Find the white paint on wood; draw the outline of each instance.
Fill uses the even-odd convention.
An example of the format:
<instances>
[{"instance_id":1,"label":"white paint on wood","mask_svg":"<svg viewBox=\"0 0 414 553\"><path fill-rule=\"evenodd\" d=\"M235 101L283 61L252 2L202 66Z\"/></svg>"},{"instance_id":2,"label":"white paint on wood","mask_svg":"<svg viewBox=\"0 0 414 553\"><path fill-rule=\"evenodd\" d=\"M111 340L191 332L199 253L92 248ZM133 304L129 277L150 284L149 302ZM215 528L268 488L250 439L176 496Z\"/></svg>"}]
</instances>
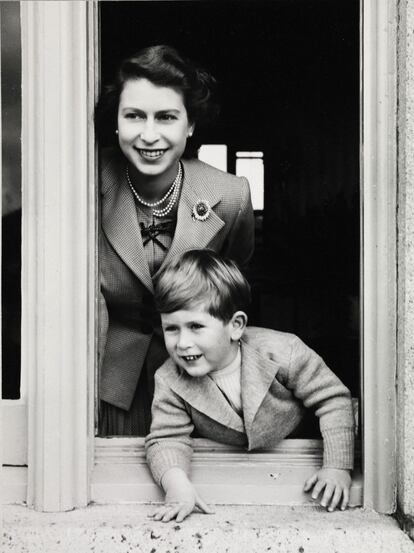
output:
<instances>
[{"instance_id":1,"label":"white paint on wood","mask_svg":"<svg viewBox=\"0 0 414 553\"><path fill-rule=\"evenodd\" d=\"M88 412L88 385L93 355L93 339L90 335L90 312L94 302L94 281L89 244L91 221L95 222L94 204L90 202L88 156L88 139L91 122L88 106L88 2L50 2L36 1L21 3L22 25L23 122L22 137L23 180L23 230L22 364L28 376L28 504L42 511L62 511L86 505L88 501Z\"/></svg>"},{"instance_id":2,"label":"white paint on wood","mask_svg":"<svg viewBox=\"0 0 414 553\"><path fill-rule=\"evenodd\" d=\"M362 167L363 265L363 414L364 449L364 506L385 513L394 512L396 499L396 432L395 421L396 399L395 389L396 353L396 190L397 186L396 165L396 68L397 10L395 1L366 0L363 4L363 107L362 130Z\"/></svg>"},{"instance_id":3,"label":"white paint on wood","mask_svg":"<svg viewBox=\"0 0 414 553\"><path fill-rule=\"evenodd\" d=\"M285 440L272 450L249 453L242 449L228 446L207 440L197 439L194 443L194 455L192 465L192 480L205 500L213 504L240 504L305 505L312 503L308 494L303 493L304 482L322 465L322 442L318 440ZM101 439L97 438L95 450L95 468L93 473L91 497L95 503L152 502L159 502L163 500L163 494L153 480L145 461L144 442L143 438L123 438ZM360 471L356 470L354 474L351 496L351 505L356 506L362 504L362 481Z\"/></svg>"}]
</instances>

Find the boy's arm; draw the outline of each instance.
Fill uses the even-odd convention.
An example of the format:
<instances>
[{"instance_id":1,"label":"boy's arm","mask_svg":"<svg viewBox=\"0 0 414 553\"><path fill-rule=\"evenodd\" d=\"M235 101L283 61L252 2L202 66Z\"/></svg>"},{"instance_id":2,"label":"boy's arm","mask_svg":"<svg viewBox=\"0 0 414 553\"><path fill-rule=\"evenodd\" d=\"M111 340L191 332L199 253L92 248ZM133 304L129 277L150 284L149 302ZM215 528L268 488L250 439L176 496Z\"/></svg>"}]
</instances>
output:
<instances>
[{"instance_id":1,"label":"boy's arm","mask_svg":"<svg viewBox=\"0 0 414 553\"><path fill-rule=\"evenodd\" d=\"M305 406L314 409L316 414L319 418L324 445L323 467L307 480L304 487L305 492L312 490L312 498L316 499L320 496L320 504L332 512L338 505L343 511L348 506L351 481L350 471L353 467L354 445L354 420L350 392L317 354L296 337L292 352L289 368L285 376L285 385L292 390L296 397L302 400Z\"/></svg>"},{"instance_id":2,"label":"boy's arm","mask_svg":"<svg viewBox=\"0 0 414 553\"><path fill-rule=\"evenodd\" d=\"M153 515L153 519L167 522L174 519L178 522L182 521L197 507L203 512L207 514L212 514L213 512L203 500L198 493L186 474L181 468L173 467L166 471L162 477L161 484L165 492L165 504L156 510Z\"/></svg>"},{"instance_id":3,"label":"boy's arm","mask_svg":"<svg viewBox=\"0 0 414 553\"><path fill-rule=\"evenodd\" d=\"M186 410L183 400L172 391L162 380L158 373L155 373L155 388L152 406L152 419L150 432L145 439L145 445L147 461L155 481L161 486L161 481L165 472L173 467L180 467L184 473L189 474L193 452L191 436L194 426L189 415Z\"/></svg>"},{"instance_id":4,"label":"boy's arm","mask_svg":"<svg viewBox=\"0 0 414 553\"><path fill-rule=\"evenodd\" d=\"M155 374L155 390L152 408L152 421L150 434L146 437L145 445L148 464L155 480L165 492L165 504L158 508L153 515L154 519L167 522L175 518L179 523L183 520L197 507L204 513L213 513L199 495L189 479L190 467L193 450L190 435L194 426L182 400L163 382L160 376Z\"/></svg>"},{"instance_id":5,"label":"boy's arm","mask_svg":"<svg viewBox=\"0 0 414 553\"><path fill-rule=\"evenodd\" d=\"M320 356L302 342L299 338L295 337L292 347L290 362L288 368L277 374L283 380L283 384L293 392L295 396L302 401L305 407L313 409L319 420L320 428L324 443L324 455L323 464L324 468L353 469L354 437L354 419L350 392L337 376L329 369Z\"/></svg>"}]
</instances>

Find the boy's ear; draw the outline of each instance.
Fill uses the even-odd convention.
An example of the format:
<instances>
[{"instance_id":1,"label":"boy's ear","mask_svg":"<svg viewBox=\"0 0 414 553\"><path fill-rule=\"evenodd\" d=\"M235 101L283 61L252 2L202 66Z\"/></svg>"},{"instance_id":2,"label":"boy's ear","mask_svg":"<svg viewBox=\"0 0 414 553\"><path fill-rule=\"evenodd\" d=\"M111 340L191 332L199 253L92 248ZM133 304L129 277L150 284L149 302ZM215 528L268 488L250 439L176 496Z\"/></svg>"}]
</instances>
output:
<instances>
[{"instance_id":1,"label":"boy's ear","mask_svg":"<svg viewBox=\"0 0 414 553\"><path fill-rule=\"evenodd\" d=\"M247 324L247 316L245 312L241 311L236 311L233 315L230 322L231 328L231 340L237 341L241 338L243 334Z\"/></svg>"}]
</instances>

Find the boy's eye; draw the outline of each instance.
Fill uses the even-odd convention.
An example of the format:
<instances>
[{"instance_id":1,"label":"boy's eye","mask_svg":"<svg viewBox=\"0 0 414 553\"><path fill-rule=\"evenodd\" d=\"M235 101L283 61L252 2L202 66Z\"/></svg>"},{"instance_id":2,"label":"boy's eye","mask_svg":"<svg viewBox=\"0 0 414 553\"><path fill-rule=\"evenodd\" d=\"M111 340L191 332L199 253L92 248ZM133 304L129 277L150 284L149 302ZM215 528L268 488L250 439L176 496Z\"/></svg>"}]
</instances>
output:
<instances>
[{"instance_id":1,"label":"boy's eye","mask_svg":"<svg viewBox=\"0 0 414 553\"><path fill-rule=\"evenodd\" d=\"M173 326L165 326L164 328L163 326L163 331L166 332L171 332L169 333L176 331L177 329L177 327Z\"/></svg>"},{"instance_id":2,"label":"boy's eye","mask_svg":"<svg viewBox=\"0 0 414 553\"><path fill-rule=\"evenodd\" d=\"M194 330L198 330L203 328L204 326L202 324L198 323L192 323L191 325L191 329Z\"/></svg>"}]
</instances>

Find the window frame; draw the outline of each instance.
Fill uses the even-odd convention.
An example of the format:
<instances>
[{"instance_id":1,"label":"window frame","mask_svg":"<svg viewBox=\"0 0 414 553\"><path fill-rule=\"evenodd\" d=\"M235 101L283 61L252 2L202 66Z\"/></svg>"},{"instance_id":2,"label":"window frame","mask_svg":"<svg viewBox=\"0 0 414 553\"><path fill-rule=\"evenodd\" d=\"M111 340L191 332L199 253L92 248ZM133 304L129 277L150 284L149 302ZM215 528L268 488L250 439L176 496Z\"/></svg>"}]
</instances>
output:
<instances>
[{"instance_id":1,"label":"window frame","mask_svg":"<svg viewBox=\"0 0 414 553\"><path fill-rule=\"evenodd\" d=\"M98 39L99 33L97 1L86 2L21 3L23 66L23 205L22 344L22 366L28 377L28 464L27 503L39 510L66 510L85 505L97 497L98 472L105 463L108 470L102 493L118 483L127 459L133 465L143 454L142 443L116 437L103 444L94 435L97 276L97 205L93 110L97 90L96 73L89 68L98 66ZM396 469L395 418L396 316L396 95L397 1L381 2L365 0L361 4L362 39L361 68L362 92L361 151L362 237L362 278L363 444L363 506L385 513L395 511ZM295 447L294 440L287 440L273 453L247 454L236 452L207 453L202 444L196 454L199 483L219 459L230 459L260 472L269 461L276 473L280 462L290 460L286 448ZM299 444L295 454L301 469L314 466L320 454L309 441ZM146 477L136 481L146 500L150 480L147 465L142 465ZM22 470L15 481L25 491L25 476ZM73 249L73 233L80 238ZM68 183L77 183L68 195ZM385 445L389 455L381 455ZM264 502L258 491L257 502ZM71 212L65 210L69 201ZM237 496L236 482L232 488Z\"/></svg>"}]
</instances>

